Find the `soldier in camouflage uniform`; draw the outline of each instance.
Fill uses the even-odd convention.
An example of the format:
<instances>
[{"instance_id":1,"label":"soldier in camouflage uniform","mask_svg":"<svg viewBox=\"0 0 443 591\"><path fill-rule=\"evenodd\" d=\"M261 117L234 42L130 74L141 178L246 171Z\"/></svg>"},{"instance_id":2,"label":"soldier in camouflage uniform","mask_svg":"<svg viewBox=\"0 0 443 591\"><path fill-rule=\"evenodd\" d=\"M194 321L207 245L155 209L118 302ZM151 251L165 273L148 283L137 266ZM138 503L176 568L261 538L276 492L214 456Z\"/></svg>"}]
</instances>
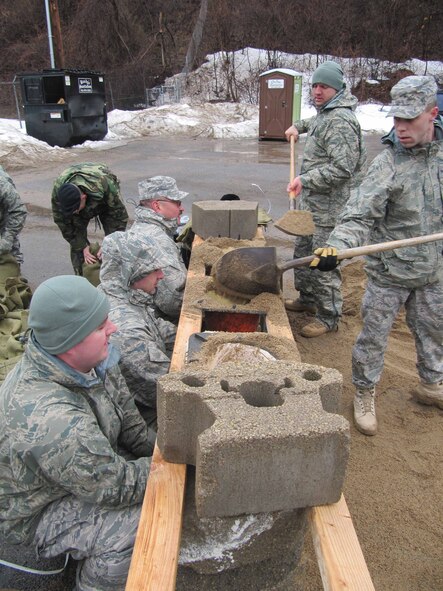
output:
<instances>
[{"instance_id":1,"label":"soldier in camouflage uniform","mask_svg":"<svg viewBox=\"0 0 443 591\"><path fill-rule=\"evenodd\" d=\"M174 241L174 237L183 208L180 202L189 194L178 190L176 182L173 178L165 176L155 176L142 181L138 184L139 196L139 204L135 209L135 221L129 231L132 237L142 241L146 238L149 245L151 239L156 242L162 253L162 259L167 261L167 265L163 267L164 277L160 283L154 298L154 303L159 312L173 319L177 319L180 313L187 271L182 258L179 245Z\"/></svg>"},{"instance_id":2,"label":"soldier in camouflage uniform","mask_svg":"<svg viewBox=\"0 0 443 591\"><path fill-rule=\"evenodd\" d=\"M146 236L141 240L137 235L129 232L116 232L106 237L102 243L103 260L100 272L100 288L107 296L110 303L110 319L119 327L111 340L117 345L121 353L120 367L129 389L137 405L149 428L150 437L155 441L157 426L156 386L158 378L169 371L170 357L175 339L176 327L173 323L156 316L153 301L156 292L164 279L163 269L168 263L169 258L164 258L164 252L154 238Z\"/></svg>"},{"instance_id":3,"label":"soldier in camouflage uniform","mask_svg":"<svg viewBox=\"0 0 443 591\"><path fill-rule=\"evenodd\" d=\"M23 263L23 256L21 252L18 236L24 226L27 214L27 210L18 193L12 180L0 165L0 255L9 254L13 255L19 263Z\"/></svg>"},{"instance_id":4,"label":"soldier in camouflage uniform","mask_svg":"<svg viewBox=\"0 0 443 591\"><path fill-rule=\"evenodd\" d=\"M296 121L286 132L288 140L293 135L296 141L301 133L308 133L300 174L288 186L288 191L293 191L299 196L299 209L312 212L315 228L313 236L297 237L295 241L294 259L310 255L313 249L324 245L349 197L351 188L358 185L362 179L366 165L366 155L360 126L354 113L358 100L346 90L341 68L333 62L325 62L316 69L312 78L312 97L318 112L312 119ZM338 269L326 275L313 274L306 268L294 269L294 284L300 295L298 300L286 300L285 304L288 309L299 312L305 311L316 314L316 319L301 329L301 336L315 337L330 331L336 330L342 310L341 275Z\"/></svg>"},{"instance_id":5,"label":"soldier in camouflage uniform","mask_svg":"<svg viewBox=\"0 0 443 591\"><path fill-rule=\"evenodd\" d=\"M51 201L54 221L60 229L64 238L70 245L71 260L76 275L82 275L82 267L84 263L91 265L101 259L101 250L95 255L91 254L87 231L89 222L93 217L98 227L102 226L105 235L126 229L128 218L127 211L120 197L120 188L118 179L105 164L95 163L81 163L70 167L62 172L56 180L53 188Z\"/></svg>"},{"instance_id":6,"label":"soldier in camouflage uniform","mask_svg":"<svg viewBox=\"0 0 443 591\"><path fill-rule=\"evenodd\" d=\"M120 591L124 590L150 467L150 447L146 426L127 388L118 366L119 354L107 339L117 329L108 318L109 304L106 298L84 278L72 275L51 278L38 287L31 302L29 320L31 331L24 355L8 376L0 390L0 532L12 544L34 545L38 557L52 557L68 553L78 562L76 590L81 591Z\"/></svg>"},{"instance_id":7,"label":"soldier in camouflage uniform","mask_svg":"<svg viewBox=\"0 0 443 591\"><path fill-rule=\"evenodd\" d=\"M437 116L436 95L437 86L432 78L425 76L408 76L391 89L392 104L389 114L394 116L394 130L382 139L388 148L375 158L362 184L353 194L338 225L327 241L329 249L317 249L323 271L337 264L335 249L351 248L367 243L376 243L407 238L441 232L443 216L443 121ZM414 337L417 355L417 366L420 382L414 394L419 402L443 408L443 270L442 241L438 241L369 255L366 260L367 286L362 305L363 328L354 346L352 355L353 381L357 389L354 399L354 418L357 429L370 436L377 432L377 421L375 411L375 387L381 376L388 337L399 310L404 306L406 310L406 321Z\"/></svg>"}]
</instances>

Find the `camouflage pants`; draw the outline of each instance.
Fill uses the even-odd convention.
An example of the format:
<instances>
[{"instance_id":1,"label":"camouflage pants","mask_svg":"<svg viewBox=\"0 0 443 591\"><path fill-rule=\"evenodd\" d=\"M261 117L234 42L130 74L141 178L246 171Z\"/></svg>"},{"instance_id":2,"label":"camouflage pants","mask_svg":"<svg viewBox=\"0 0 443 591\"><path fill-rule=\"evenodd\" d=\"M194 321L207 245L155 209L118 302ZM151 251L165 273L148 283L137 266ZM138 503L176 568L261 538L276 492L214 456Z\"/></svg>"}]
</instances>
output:
<instances>
[{"instance_id":1,"label":"camouflage pants","mask_svg":"<svg viewBox=\"0 0 443 591\"><path fill-rule=\"evenodd\" d=\"M70 251L71 262L74 270L75 275L83 276L83 268L84 258L83 251L78 251L71 248Z\"/></svg>"},{"instance_id":2,"label":"camouflage pants","mask_svg":"<svg viewBox=\"0 0 443 591\"><path fill-rule=\"evenodd\" d=\"M35 540L39 556L50 558L67 552L76 560L80 561L77 568L76 585L77 591L124 591L142 505L112 509L84 503L70 495L50 504L43 514L36 531Z\"/></svg>"},{"instance_id":3,"label":"camouflage pants","mask_svg":"<svg viewBox=\"0 0 443 591\"><path fill-rule=\"evenodd\" d=\"M301 267L294 270L294 286L300 294L299 298L304 303L317 305L317 319L327 326L332 329L338 324L342 309L341 280L341 273L338 268L330 272L321 272L316 270L312 270L307 267ZM326 227L316 226L314 235L310 236L299 236L295 240L294 258L299 258L311 255L316 248L325 246L333 227Z\"/></svg>"},{"instance_id":4,"label":"camouflage pants","mask_svg":"<svg viewBox=\"0 0 443 591\"><path fill-rule=\"evenodd\" d=\"M420 379L425 382L434 383L443 380L443 287L440 282L414 289L396 287L388 288L378 286L369 279L363 299L361 311L363 323L363 328L354 345L352 357L352 382L358 387L369 388L378 383L382 372L389 333L400 308L404 305L406 312L406 322L415 340L417 359L416 365Z\"/></svg>"},{"instance_id":5,"label":"camouflage pants","mask_svg":"<svg viewBox=\"0 0 443 591\"><path fill-rule=\"evenodd\" d=\"M19 241L17 238L15 238L11 249L11 254L14 256L18 263L22 264L24 262L24 258L21 249Z\"/></svg>"}]
</instances>

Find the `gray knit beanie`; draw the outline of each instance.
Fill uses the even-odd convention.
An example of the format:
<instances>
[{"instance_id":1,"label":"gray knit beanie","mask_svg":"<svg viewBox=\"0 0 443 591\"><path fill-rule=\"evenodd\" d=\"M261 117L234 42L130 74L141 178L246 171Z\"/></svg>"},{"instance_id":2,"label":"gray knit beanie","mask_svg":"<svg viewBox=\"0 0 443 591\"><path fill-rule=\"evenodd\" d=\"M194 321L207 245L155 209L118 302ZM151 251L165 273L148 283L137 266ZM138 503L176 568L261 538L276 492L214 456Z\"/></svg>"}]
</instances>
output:
<instances>
[{"instance_id":1,"label":"gray knit beanie","mask_svg":"<svg viewBox=\"0 0 443 591\"><path fill-rule=\"evenodd\" d=\"M313 73L311 85L318 84L324 84L338 91L342 90L345 86L343 78L343 72L339 65L334 62L330 61L326 61L319 66Z\"/></svg>"},{"instance_id":2,"label":"gray knit beanie","mask_svg":"<svg viewBox=\"0 0 443 591\"><path fill-rule=\"evenodd\" d=\"M92 285L83 277L71 275L63 275L48 279L39 286L32 297L30 306L28 324L41 347L51 354L56 355L67 351L79 343L103 323L109 314L109 304L106 296Z\"/></svg>"}]
</instances>

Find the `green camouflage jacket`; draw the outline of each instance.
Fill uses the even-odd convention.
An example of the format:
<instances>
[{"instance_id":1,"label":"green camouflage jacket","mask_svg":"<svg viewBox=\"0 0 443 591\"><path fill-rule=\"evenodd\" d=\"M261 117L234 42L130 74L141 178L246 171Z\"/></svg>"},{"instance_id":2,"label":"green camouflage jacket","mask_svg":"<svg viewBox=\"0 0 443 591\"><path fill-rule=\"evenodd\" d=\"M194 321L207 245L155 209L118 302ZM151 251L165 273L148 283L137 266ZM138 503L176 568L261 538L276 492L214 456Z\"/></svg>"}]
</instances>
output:
<instances>
[{"instance_id":1,"label":"green camouflage jacket","mask_svg":"<svg viewBox=\"0 0 443 591\"><path fill-rule=\"evenodd\" d=\"M20 246L18 236L24 226L27 214L27 210L18 193L12 180L0 165L0 255L10 253L16 258L19 263L23 262L23 257L20 250Z\"/></svg>"},{"instance_id":2,"label":"green camouflage jacket","mask_svg":"<svg viewBox=\"0 0 443 591\"><path fill-rule=\"evenodd\" d=\"M351 188L357 186L362 179L366 168L366 152L363 142L361 129L354 112L358 100L345 89L336 95L325 105L320 108L317 115L310 119L297 121L294 125L300 133L307 133L300 175L303 187L299 200L300 209L312 211L315 224L321 226L334 226L336 219L349 197Z\"/></svg>"},{"instance_id":3,"label":"green camouflage jacket","mask_svg":"<svg viewBox=\"0 0 443 591\"><path fill-rule=\"evenodd\" d=\"M328 244L339 249L351 248L368 243L376 243L430 234L443 231L443 123L440 117L435 123L435 141L423 146L406 149L398 142L394 130L382 140L388 147L374 159L362 184L353 193L344 211L339 224L328 238ZM413 288L443 280L443 242L439 241L375 254L366 258L366 272L377 284L389 287L396 286Z\"/></svg>"},{"instance_id":4,"label":"green camouflage jacket","mask_svg":"<svg viewBox=\"0 0 443 591\"><path fill-rule=\"evenodd\" d=\"M112 508L142 503L150 466L148 441L146 426L135 406L118 367L118 352L110 345L108 358L96 368L97 377L89 377L72 369L56 357L49 355L38 346L32 335L21 360L8 376L0 390L0 532L13 543L30 542L37 526L41 512L48 504L70 494L88 503Z\"/></svg>"},{"instance_id":5,"label":"green camouflage jacket","mask_svg":"<svg viewBox=\"0 0 443 591\"><path fill-rule=\"evenodd\" d=\"M89 243L87 236L86 229L90 220L98 216L102 224L105 235L120 230L125 230L128 219L128 213L120 197L120 188L118 179L105 164L97 163L82 163L70 167L61 173L54 183L51 200L54 221L60 229L65 240L70 244L72 249L79 251L84 249ZM87 196L85 208L70 218L65 218L60 211L57 199L57 193L60 186L68 182L77 185Z\"/></svg>"}]
</instances>

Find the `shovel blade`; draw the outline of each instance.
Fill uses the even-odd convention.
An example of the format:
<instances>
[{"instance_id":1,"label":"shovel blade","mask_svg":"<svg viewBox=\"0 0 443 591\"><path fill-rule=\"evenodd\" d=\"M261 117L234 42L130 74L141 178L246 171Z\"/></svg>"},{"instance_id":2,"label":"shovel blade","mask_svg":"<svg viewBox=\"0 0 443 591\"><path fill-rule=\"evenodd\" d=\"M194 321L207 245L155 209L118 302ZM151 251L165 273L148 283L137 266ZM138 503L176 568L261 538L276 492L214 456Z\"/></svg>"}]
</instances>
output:
<instances>
[{"instance_id":1,"label":"shovel blade","mask_svg":"<svg viewBox=\"0 0 443 591\"><path fill-rule=\"evenodd\" d=\"M240 295L253 297L263 292L280 293L281 274L277 264L276 249L272 247L248 247L233 250L222 256L214 266L213 272L218 288L227 293L236 293Z\"/></svg>"}]
</instances>

